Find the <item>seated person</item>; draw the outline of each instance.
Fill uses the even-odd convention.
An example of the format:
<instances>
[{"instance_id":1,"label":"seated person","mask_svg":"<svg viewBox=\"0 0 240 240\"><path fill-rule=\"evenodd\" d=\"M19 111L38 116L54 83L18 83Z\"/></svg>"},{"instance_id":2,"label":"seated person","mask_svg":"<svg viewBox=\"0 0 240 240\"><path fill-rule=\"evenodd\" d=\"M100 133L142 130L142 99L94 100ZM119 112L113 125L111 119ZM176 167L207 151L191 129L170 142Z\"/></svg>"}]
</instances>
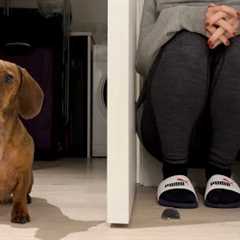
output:
<instances>
[{"instance_id":1,"label":"seated person","mask_svg":"<svg viewBox=\"0 0 240 240\"><path fill-rule=\"evenodd\" d=\"M219 3L212 4L209 0L195 1L145 0L136 63L137 71L146 79L138 103L138 133L143 144L146 148L163 162L163 179L158 188L157 197L160 204L166 206L184 208L194 208L198 206L198 198L193 185L188 177L189 145L191 136L197 121L206 108L209 112L211 128L206 169L206 188L204 200L206 206L221 208L231 208L240 206L240 189L237 183L231 178L232 172L232 165L240 148L240 41L239 30L240 20L239 16L240 0L232 1L224 0Z\"/></svg>"}]
</instances>

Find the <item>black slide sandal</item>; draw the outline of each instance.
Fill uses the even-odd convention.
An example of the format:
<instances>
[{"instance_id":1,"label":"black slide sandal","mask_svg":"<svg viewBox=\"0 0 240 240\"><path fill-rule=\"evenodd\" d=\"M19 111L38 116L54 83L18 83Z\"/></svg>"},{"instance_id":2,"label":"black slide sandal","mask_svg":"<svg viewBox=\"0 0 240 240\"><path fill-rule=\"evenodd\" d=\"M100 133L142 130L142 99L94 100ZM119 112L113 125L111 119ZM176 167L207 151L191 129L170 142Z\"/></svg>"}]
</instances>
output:
<instances>
[{"instance_id":1,"label":"black slide sandal","mask_svg":"<svg viewBox=\"0 0 240 240\"><path fill-rule=\"evenodd\" d=\"M159 185L157 193L157 201L158 201L160 205L169 207L182 208L194 208L198 207L198 198L194 188L189 178L183 175L177 175L164 179ZM194 201L185 203L183 202L178 202L168 201L165 199L161 198L164 192L170 191L173 190L177 190L175 189L179 189L181 190L190 192L193 196Z\"/></svg>"},{"instance_id":2,"label":"black slide sandal","mask_svg":"<svg viewBox=\"0 0 240 240\"><path fill-rule=\"evenodd\" d=\"M232 179L226 176L217 174L215 175L214 175L208 180L205 192L204 199L204 204L209 207L216 208L236 208L240 207L240 189L237 183ZM239 200L235 202L229 203L213 203L209 198L209 193L210 195L213 191L217 191L219 190L224 190L234 192L238 194L239 194Z\"/></svg>"}]
</instances>

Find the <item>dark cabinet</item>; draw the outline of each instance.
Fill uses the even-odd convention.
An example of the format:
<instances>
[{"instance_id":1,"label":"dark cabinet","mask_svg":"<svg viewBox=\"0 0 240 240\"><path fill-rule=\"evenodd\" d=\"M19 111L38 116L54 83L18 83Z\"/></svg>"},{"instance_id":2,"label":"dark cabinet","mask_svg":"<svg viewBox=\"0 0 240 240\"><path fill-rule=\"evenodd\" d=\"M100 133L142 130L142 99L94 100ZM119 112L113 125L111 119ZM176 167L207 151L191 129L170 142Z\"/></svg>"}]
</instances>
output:
<instances>
[{"instance_id":1,"label":"dark cabinet","mask_svg":"<svg viewBox=\"0 0 240 240\"><path fill-rule=\"evenodd\" d=\"M1 30L0 47L0 58L14 62L19 65L26 68L43 89L45 95L45 99L42 111L35 119L25 122L26 127L35 140L36 150L36 158L43 160L50 160L61 154L64 150L65 141L66 109L65 107L67 99L65 88L66 82L68 80L66 71L67 57L65 52L67 49L64 45L64 35L62 22L63 20L61 14L50 18L44 18L36 9L12 9L10 16L6 16L0 15L0 26ZM13 45L17 42L30 44L30 49L20 45Z\"/></svg>"},{"instance_id":2,"label":"dark cabinet","mask_svg":"<svg viewBox=\"0 0 240 240\"><path fill-rule=\"evenodd\" d=\"M69 106L70 110L69 133L69 155L75 157L79 157L83 158L90 157L91 153L90 154L91 146L90 148L91 140L91 115L92 105L91 101L92 83L92 37L90 33L72 33L70 40L70 79L69 84L70 98Z\"/></svg>"}]
</instances>

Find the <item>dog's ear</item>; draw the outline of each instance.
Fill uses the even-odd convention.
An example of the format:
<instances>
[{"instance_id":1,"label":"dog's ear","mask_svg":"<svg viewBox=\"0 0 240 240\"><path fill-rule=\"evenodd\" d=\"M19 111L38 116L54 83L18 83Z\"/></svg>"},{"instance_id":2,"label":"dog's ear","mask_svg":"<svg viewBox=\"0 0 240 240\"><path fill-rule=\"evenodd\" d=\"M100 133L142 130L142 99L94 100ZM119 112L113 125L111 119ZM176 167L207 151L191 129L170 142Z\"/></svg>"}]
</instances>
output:
<instances>
[{"instance_id":1,"label":"dog's ear","mask_svg":"<svg viewBox=\"0 0 240 240\"><path fill-rule=\"evenodd\" d=\"M38 84L31 76L27 71L26 69L22 68L19 67L20 70L21 80L20 86L18 94L18 111L21 116L25 119L31 119L38 115L41 110L43 102L44 96L43 92L39 85Z\"/></svg>"}]
</instances>

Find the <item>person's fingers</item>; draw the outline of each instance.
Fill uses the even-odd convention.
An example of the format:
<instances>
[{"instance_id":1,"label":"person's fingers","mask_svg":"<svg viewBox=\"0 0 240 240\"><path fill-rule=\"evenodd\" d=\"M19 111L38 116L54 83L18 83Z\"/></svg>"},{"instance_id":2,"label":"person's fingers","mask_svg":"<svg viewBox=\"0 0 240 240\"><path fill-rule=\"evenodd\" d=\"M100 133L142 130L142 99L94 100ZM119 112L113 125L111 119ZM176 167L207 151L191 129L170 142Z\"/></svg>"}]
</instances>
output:
<instances>
[{"instance_id":1,"label":"person's fingers","mask_svg":"<svg viewBox=\"0 0 240 240\"><path fill-rule=\"evenodd\" d=\"M213 49L222 43L222 41L218 40L214 43L212 44L214 45L209 45L208 43L209 48ZM211 31L207 31L207 36L211 36L216 30L216 27L215 30L213 28Z\"/></svg>"},{"instance_id":2,"label":"person's fingers","mask_svg":"<svg viewBox=\"0 0 240 240\"><path fill-rule=\"evenodd\" d=\"M240 30L239 29L240 23L240 21L235 21L235 23L233 23L233 26L236 31Z\"/></svg>"},{"instance_id":3,"label":"person's fingers","mask_svg":"<svg viewBox=\"0 0 240 240\"><path fill-rule=\"evenodd\" d=\"M235 32L237 32L239 27L239 21L236 21L236 19L233 19L233 18L229 20L229 22L235 30ZM225 30L224 35L229 39L235 36L236 35L233 36L227 32Z\"/></svg>"},{"instance_id":4,"label":"person's fingers","mask_svg":"<svg viewBox=\"0 0 240 240\"><path fill-rule=\"evenodd\" d=\"M229 23L233 25L236 31L240 30L239 29L240 23L240 11L239 13L239 17L237 18L233 18L229 20Z\"/></svg>"},{"instance_id":5,"label":"person's fingers","mask_svg":"<svg viewBox=\"0 0 240 240\"><path fill-rule=\"evenodd\" d=\"M216 42L222 37L224 32L223 29L219 28L213 32L211 29L210 31L212 34L210 38L208 39L208 43L210 47L214 45L215 45Z\"/></svg>"},{"instance_id":6,"label":"person's fingers","mask_svg":"<svg viewBox=\"0 0 240 240\"><path fill-rule=\"evenodd\" d=\"M223 5L221 6L222 10L223 11L229 14L229 15L233 15L232 16L237 18L238 17L237 12L238 11L234 8L226 5Z\"/></svg>"},{"instance_id":7,"label":"person's fingers","mask_svg":"<svg viewBox=\"0 0 240 240\"><path fill-rule=\"evenodd\" d=\"M214 45L210 48L213 49L217 47L217 46L221 44L221 41L218 40L215 44L216 45Z\"/></svg>"},{"instance_id":8,"label":"person's fingers","mask_svg":"<svg viewBox=\"0 0 240 240\"><path fill-rule=\"evenodd\" d=\"M208 17L210 18L207 19L207 23L211 25L212 25L216 24L219 20L227 18L228 15L224 12L220 11L216 13L213 15Z\"/></svg>"},{"instance_id":9,"label":"person's fingers","mask_svg":"<svg viewBox=\"0 0 240 240\"><path fill-rule=\"evenodd\" d=\"M239 30L240 23L240 19L238 18L231 18L227 20L226 20L232 27L234 29L235 33L236 34L232 36L232 35L227 32L225 32L225 34L228 38L228 39L233 37L235 36L238 31L239 33L240 28Z\"/></svg>"},{"instance_id":10,"label":"person's fingers","mask_svg":"<svg viewBox=\"0 0 240 240\"><path fill-rule=\"evenodd\" d=\"M215 48L223 42L223 41L218 40L214 43L212 44L214 45L209 45L209 48L214 49ZM207 31L207 36L211 36L216 30L216 28L214 29L209 30L211 31ZM226 46L228 46L227 44Z\"/></svg>"},{"instance_id":11,"label":"person's fingers","mask_svg":"<svg viewBox=\"0 0 240 240\"><path fill-rule=\"evenodd\" d=\"M218 25L220 27L221 27L233 37L235 34L236 36L236 32L235 32L236 30L230 23L226 21L221 19L222 20L220 20L215 24Z\"/></svg>"},{"instance_id":12,"label":"person's fingers","mask_svg":"<svg viewBox=\"0 0 240 240\"><path fill-rule=\"evenodd\" d=\"M224 12L230 16L235 17L239 16L238 15L237 10L229 6L223 5L218 5L210 7L209 8L209 12L211 13L215 13L220 11Z\"/></svg>"},{"instance_id":13,"label":"person's fingers","mask_svg":"<svg viewBox=\"0 0 240 240\"><path fill-rule=\"evenodd\" d=\"M228 21L229 23L230 24L231 24L234 29L236 34L239 33L240 19L238 18L233 18ZM228 32L225 32L225 34L228 38L229 39L236 36L237 35L233 36L232 37L229 33L228 35Z\"/></svg>"},{"instance_id":14,"label":"person's fingers","mask_svg":"<svg viewBox=\"0 0 240 240\"><path fill-rule=\"evenodd\" d=\"M230 43L228 39L224 34L225 31L222 28L221 31L219 29L219 38L214 42L209 41L209 45L212 46L216 44L216 42L220 41L220 43L221 41L224 45L229 46ZM210 38L215 32L216 32L217 28L212 26L208 26L210 27L207 27L207 31L209 35Z\"/></svg>"},{"instance_id":15,"label":"person's fingers","mask_svg":"<svg viewBox=\"0 0 240 240\"><path fill-rule=\"evenodd\" d=\"M212 35L212 36L209 38L208 43L210 47L214 46L216 42L220 39L221 36L223 36L224 30L222 28L218 28Z\"/></svg>"}]
</instances>

